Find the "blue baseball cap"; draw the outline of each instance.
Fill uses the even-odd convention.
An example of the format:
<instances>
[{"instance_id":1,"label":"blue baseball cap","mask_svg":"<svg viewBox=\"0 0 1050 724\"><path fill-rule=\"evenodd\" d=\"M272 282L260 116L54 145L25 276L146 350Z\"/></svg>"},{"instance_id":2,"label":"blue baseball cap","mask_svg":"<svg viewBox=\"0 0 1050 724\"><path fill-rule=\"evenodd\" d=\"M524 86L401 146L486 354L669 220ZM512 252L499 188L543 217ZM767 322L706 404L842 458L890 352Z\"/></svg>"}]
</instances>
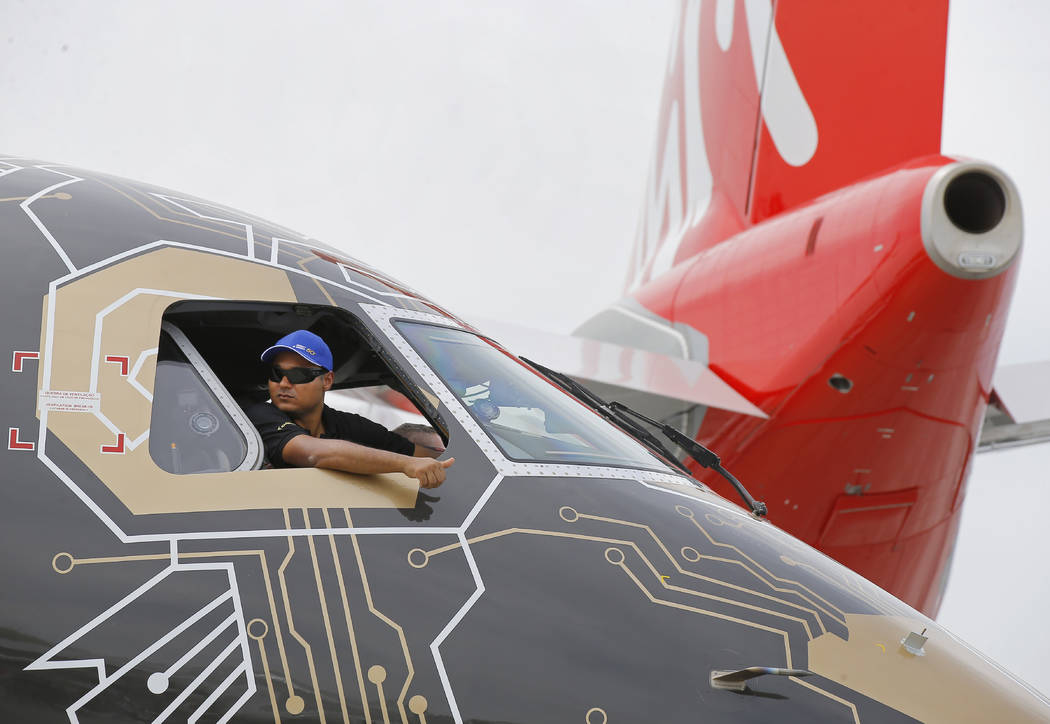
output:
<instances>
[{"instance_id":1,"label":"blue baseball cap","mask_svg":"<svg viewBox=\"0 0 1050 724\"><path fill-rule=\"evenodd\" d=\"M333 370L333 361L331 351L325 342L317 335L301 328L283 337L262 353L260 360L267 362L271 361L276 354L283 350L288 350L296 353L309 362L316 364L329 371Z\"/></svg>"}]
</instances>

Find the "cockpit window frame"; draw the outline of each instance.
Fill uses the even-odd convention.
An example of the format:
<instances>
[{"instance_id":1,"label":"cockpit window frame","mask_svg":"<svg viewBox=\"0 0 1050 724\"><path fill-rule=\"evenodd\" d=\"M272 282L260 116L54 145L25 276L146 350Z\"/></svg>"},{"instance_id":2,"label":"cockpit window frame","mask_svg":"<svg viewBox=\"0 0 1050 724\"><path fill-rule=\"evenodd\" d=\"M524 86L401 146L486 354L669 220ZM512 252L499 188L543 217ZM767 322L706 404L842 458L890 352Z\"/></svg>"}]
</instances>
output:
<instances>
[{"instance_id":1,"label":"cockpit window frame","mask_svg":"<svg viewBox=\"0 0 1050 724\"><path fill-rule=\"evenodd\" d=\"M182 330L169 321L161 321L161 333L168 335L200 377L201 381L216 398L222 408L231 418L244 439L246 446L246 453L244 458L233 470L221 472L234 472L261 469L264 459L264 448L260 434L203 357ZM151 417L155 408L155 401L151 406Z\"/></svg>"},{"instance_id":2,"label":"cockpit window frame","mask_svg":"<svg viewBox=\"0 0 1050 724\"><path fill-rule=\"evenodd\" d=\"M421 319L414 315L401 314L392 316L388 321L392 330L413 352L437 379L443 388L470 419L482 435L498 450L500 455L511 463L536 467L551 466L582 469L609 468L628 470L658 475L667 473L681 475L671 465L625 432L596 415L594 411L525 364L495 340L477 330L460 327L446 322ZM517 456L508 451L505 447L479 418L474 410L464 403L443 377L409 340L402 330L402 324L439 328L467 334L475 337L503 353L529 373L536 376L543 384L549 385L574 403L579 405L586 413L595 415L601 422L633 442L653 460L652 464L635 464L622 459L605 463L592 460L552 460Z\"/></svg>"},{"instance_id":3,"label":"cockpit window frame","mask_svg":"<svg viewBox=\"0 0 1050 724\"><path fill-rule=\"evenodd\" d=\"M336 305L273 302L268 300L191 299L177 301L169 305L162 314L160 334L167 334L196 372L200 381L234 422L248 450L244 460L236 467L229 470L201 473L211 475L262 469L266 467L265 447L257 430L245 413L243 407L251 398L240 399L234 394L180 324L190 323L194 318L205 319L213 312L217 315L215 325L222 329L222 313L287 312L318 320L330 317L329 324L344 325L378 362L382 369L381 379L371 380L374 370L365 375L366 383L337 385L333 391L383 384L404 395L447 445L450 438L450 429L443 417L436 399L414 380L386 337L369 328L367 316ZM235 321L228 321L230 329L243 328ZM157 405L151 400L151 417ZM164 469L157 459L152 459L153 464ZM338 360L337 368L347 360ZM264 382L257 393L262 395Z\"/></svg>"}]
</instances>

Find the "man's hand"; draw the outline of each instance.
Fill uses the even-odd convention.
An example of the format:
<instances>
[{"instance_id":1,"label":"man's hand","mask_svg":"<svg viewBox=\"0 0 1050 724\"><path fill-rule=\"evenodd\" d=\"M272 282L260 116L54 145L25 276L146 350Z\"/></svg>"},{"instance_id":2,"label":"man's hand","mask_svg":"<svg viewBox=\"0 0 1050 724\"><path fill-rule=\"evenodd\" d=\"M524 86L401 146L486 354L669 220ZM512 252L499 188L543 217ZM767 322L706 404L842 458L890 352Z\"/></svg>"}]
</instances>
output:
<instances>
[{"instance_id":1,"label":"man's hand","mask_svg":"<svg viewBox=\"0 0 1050 724\"><path fill-rule=\"evenodd\" d=\"M440 461L425 457L421 458L409 457L406 461L402 472L407 476L417 479L423 488L435 488L445 480L447 468L455 462L455 458L450 458L444 461Z\"/></svg>"}]
</instances>

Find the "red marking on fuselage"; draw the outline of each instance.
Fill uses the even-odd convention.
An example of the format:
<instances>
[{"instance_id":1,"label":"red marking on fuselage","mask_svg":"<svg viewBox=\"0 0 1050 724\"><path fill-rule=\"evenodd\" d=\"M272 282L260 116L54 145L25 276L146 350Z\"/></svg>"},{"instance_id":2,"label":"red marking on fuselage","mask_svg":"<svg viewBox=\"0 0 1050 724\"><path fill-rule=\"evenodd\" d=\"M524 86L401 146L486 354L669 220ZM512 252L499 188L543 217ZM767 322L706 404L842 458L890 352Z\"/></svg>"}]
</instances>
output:
<instances>
[{"instance_id":1,"label":"red marking on fuselage","mask_svg":"<svg viewBox=\"0 0 1050 724\"><path fill-rule=\"evenodd\" d=\"M117 438L115 443L111 445L102 444L100 447L100 452L106 454L125 454L125 433L118 433Z\"/></svg>"},{"instance_id":2,"label":"red marking on fuselage","mask_svg":"<svg viewBox=\"0 0 1050 724\"><path fill-rule=\"evenodd\" d=\"M128 356L112 355L107 355L105 358L105 362L110 363L115 363L120 365L120 375L126 377L129 373L130 360Z\"/></svg>"},{"instance_id":3,"label":"red marking on fuselage","mask_svg":"<svg viewBox=\"0 0 1050 724\"><path fill-rule=\"evenodd\" d=\"M8 450L24 450L31 451L35 449L35 443L30 441L21 441L19 438L20 433L19 428L11 427L9 430L9 441Z\"/></svg>"},{"instance_id":4,"label":"red marking on fuselage","mask_svg":"<svg viewBox=\"0 0 1050 724\"><path fill-rule=\"evenodd\" d=\"M25 360L35 359L39 359L39 351L14 351L12 358L12 372L22 372L24 368L23 364Z\"/></svg>"}]
</instances>

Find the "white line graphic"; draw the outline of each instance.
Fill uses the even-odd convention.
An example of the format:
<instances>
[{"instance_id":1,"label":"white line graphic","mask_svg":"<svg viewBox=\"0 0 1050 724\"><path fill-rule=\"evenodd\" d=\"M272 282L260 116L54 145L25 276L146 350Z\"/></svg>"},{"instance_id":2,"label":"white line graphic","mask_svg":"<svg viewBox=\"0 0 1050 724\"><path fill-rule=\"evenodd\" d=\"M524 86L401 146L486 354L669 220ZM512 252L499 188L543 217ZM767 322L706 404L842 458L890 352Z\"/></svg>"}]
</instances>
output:
<instances>
[{"instance_id":1,"label":"white line graphic","mask_svg":"<svg viewBox=\"0 0 1050 724\"><path fill-rule=\"evenodd\" d=\"M65 251L51 233L30 208L33 202L46 195L60 188L84 180L78 177L44 166L37 166L37 168L67 177L67 180L42 189L19 204L24 212L48 241L71 273L77 270Z\"/></svg>"}]
</instances>

